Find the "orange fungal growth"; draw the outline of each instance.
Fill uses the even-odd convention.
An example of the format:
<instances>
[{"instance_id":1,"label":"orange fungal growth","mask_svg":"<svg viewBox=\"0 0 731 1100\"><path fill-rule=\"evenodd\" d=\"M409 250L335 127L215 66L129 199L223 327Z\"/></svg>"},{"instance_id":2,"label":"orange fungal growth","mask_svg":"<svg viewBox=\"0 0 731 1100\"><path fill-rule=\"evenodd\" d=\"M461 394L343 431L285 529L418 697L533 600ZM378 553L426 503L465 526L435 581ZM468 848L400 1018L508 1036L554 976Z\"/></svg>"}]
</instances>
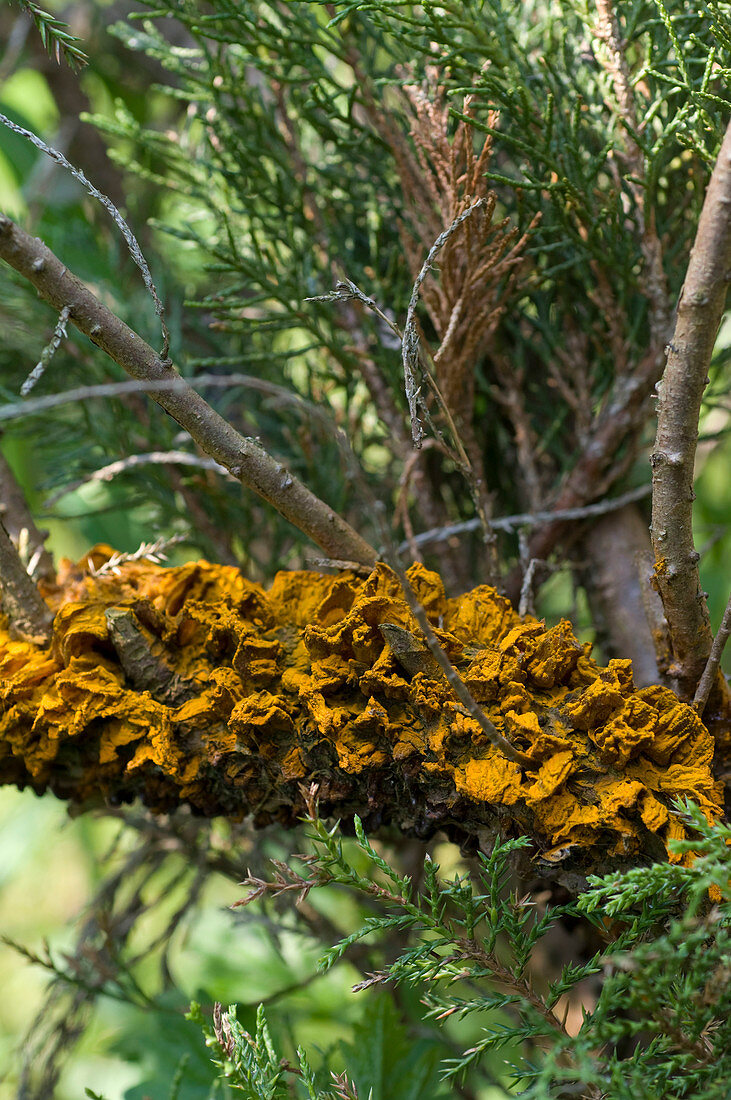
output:
<instances>
[{"instance_id":1,"label":"orange fungal growth","mask_svg":"<svg viewBox=\"0 0 731 1100\"><path fill-rule=\"evenodd\" d=\"M418 836L441 828L466 839L494 831L532 835L544 864L588 869L662 850L669 837L683 834L672 800L690 796L711 819L721 813L721 791L712 774L714 740L693 710L664 687L633 689L631 661L615 659L602 669L576 640L567 621L550 628L532 618L520 619L506 599L487 586L448 600L438 575L414 564L408 575L443 648L493 725L535 765L522 767L504 758L456 698L440 670L428 659L407 661L393 639L421 635L392 571L379 564L365 580L353 574L278 573L269 590L245 579L237 569L200 561L172 569L140 562L121 564L116 573L96 573L112 550L97 546L82 565L64 564L54 585L43 592L55 615L53 642L48 652L15 640L0 625L0 782L49 790L82 806L141 797L156 812L186 805L205 816L253 814L257 823L294 820L303 810L302 784L318 783L322 812L346 817L357 811L371 828L389 821Z\"/></svg>"}]
</instances>

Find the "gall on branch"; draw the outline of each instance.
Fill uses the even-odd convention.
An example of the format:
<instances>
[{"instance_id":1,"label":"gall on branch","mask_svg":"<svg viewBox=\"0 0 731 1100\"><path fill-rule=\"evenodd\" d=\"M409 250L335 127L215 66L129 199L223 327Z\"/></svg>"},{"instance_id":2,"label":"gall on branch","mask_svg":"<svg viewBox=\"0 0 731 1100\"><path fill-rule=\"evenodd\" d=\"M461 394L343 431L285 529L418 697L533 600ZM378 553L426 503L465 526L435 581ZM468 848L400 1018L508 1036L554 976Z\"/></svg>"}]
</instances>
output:
<instances>
[{"instance_id":1,"label":"gall on branch","mask_svg":"<svg viewBox=\"0 0 731 1100\"><path fill-rule=\"evenodd\" d=\"M407 574L441 644L491 722L532 764L522 766L503 757L459 703L439 669L406 661L391 648L389 626L419 635L396 575L381 563L367 576L279 572L269 590L246 580L236 568L200 561L173 568L135 561L99 572L112 550L99 545L81 564L62 563L56 582L41 589L55 615L52 642L46 649L0 631L0 782L47 791L84 808L141 798L153 811L168 812L187 805L196 814L292 823L304 812L307 788L318 785L321 813L346 819L358 812L369 831L387 824L422 838L440 829L468 846L487 845L496 835L528 834L536 844L536 866L547 874L586 873L665 854L668 840L686 835L673 802L689 796L714 820L722 811L721 787L711 774L715 742L695 711L662 686L634 689L630 660L613 660L601 668L575 638L567 620L549 629L532 617L520 618L505 598L486 585L449 600L438 575L414 564Z\"/></svg>"}]
</instances>

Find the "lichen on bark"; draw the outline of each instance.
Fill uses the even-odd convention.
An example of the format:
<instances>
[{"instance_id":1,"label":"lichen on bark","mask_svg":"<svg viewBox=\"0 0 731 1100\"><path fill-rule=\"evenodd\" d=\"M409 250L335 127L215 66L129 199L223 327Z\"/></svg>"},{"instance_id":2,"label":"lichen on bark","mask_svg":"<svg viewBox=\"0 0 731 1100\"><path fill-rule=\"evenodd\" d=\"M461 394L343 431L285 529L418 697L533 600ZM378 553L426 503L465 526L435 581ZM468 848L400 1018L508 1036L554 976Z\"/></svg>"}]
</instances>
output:
<instances>
[{"instance_id":1,"label":"lichen on bark","mask_svg":"<svg viewBox=\"0 0 731 1100\"><path fill-rule=\"evenodd\" d=\"M352 574L279 573L268 590L244 578L236 568L199 561L174 568L131 562L115 574L93 575L112 550L98 546L82 564L63 563L55 584L41 589L55 614L52 645L46 650L0 632L0 781L47 790L82 806L140 798L161 813L185 805L206 816L252 814L256 823L293 822L304 810L303 787L317 783L322 813L346 817L358 812L370 829L386 823L423 837L440 828L463 839L482 841L496 832L533 836L542 864L589 869L661 852L684 828L672 810L673 799L691 796L711 819L721 813L721 790L712 773L714 740L693 709L661 686L634 689L630 660L615 660L600 668L565 620L550 628L533 618L520 619L507 600L487 585L449 600L438 575L414 564L408 575L440 642L496 728L533 760L534 768L513 764L491 745L436 668L408 669L389 645L385 623L419 635L395 574L380 563L366 579Z\"/></svg>"}]
</instances>

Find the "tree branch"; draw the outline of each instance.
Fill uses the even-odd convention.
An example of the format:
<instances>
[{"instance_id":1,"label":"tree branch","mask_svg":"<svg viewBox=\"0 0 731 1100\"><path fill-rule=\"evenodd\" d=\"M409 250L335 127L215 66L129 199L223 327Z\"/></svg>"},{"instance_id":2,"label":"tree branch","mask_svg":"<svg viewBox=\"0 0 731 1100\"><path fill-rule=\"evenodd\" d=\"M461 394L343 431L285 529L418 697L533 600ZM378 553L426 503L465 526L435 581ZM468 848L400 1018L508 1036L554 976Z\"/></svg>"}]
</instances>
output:
<instances>
[{"instance_id":1,"label":"tree branch","mask_svg":"<svg viewBox=\"0 0 731 1100\"><path fill-rule=\"evenodd\" d=\"M724 313L731 260L731 128L729 124L707 191L678 306L676 324L662 381L659 385L658 424L654 450L651 459L653 474L652 541L656 560L655 575L667 619L674 661L671 671L682 698L691 698L704 670L711 649L712 637L705 593L701 590L697 553L694 546L692 528L693 476L701 402L715 340Z\"/></svg>"},{"instance_id":2,"label":"tree branch","mask_svg":"<svg viewBox=\"0 0 731 1100\"><path fill-rule=\"evenodd\" d=\"M651 491L649 484L635 488L618 497L582 507L568 509L560 511L538 511L491 518L491 526L498 530L511 532L518 528L540 526L546 524L565 523L569 521L579 521L616 511L649 495ZM413 544L417 547L450 539L456 535L464 534L480 529L481 523L479 517L414 535ZM405 542L398 546L398 553L406 552L410 547L410 542Z\"/></svg>"},{"instance_id":3,"label":"tree branch","mask_svg":"<svg viewBox=\"0 0 731 1100\"><path fill-rule=\"evenodd\" d=\"M281 514L310 538L330 557L351 559L370 566L376 559L376 552L358 533L253 440L240 435L181 378L169 360L164 360L131 329L96 298L41 241L28 235L4 215L0 214L0 256L33 285L41 297L58 311L69 306L69 320L131 376L143 382L175 381L175 387L169 391L152 392L151 396L185 429L204 451L222 465L245 486L273 505Z\"/></svg>"},{"instance_id":4,"label":"tree branch","mask_svg":"<svg viewBox=\"0 0 731 1100\"><path fill-rule=\"evenodd\" d=\"M34 582L27 572L3 524L0 521L0 582L3 610L8 617L11 627L12 633L24 640L42 646L50 644L53 615L40 595Z\"/></svg>"},{"instance_id":5,"label":"tree branch","mask_svg":"<svg viewBox=\"0 0 731 1100\"><path fill-rule=\"evenodd\" d=\"M693 704L697 711L702 716L712 689L717 680L722 654L731 631L731 598L730 596L722 620L713 642L708 660L694 697Z\"/></svg>"},{"instance_id":6,"label":"tree branch","mask_svg":"<svg viewBox=\"0 0 731 1100\"><path fill-rule=\"evenodd\" d=\"M36 563L32 566L28 566L33 577L48 579L55 577L55 570L52 554L45 548L44 540L48 533L38 530L22 489L5 457L0 450L0 519L14 544L19 546L22 542L27 548L28 560Z\"/></svg>"}]
</instances>

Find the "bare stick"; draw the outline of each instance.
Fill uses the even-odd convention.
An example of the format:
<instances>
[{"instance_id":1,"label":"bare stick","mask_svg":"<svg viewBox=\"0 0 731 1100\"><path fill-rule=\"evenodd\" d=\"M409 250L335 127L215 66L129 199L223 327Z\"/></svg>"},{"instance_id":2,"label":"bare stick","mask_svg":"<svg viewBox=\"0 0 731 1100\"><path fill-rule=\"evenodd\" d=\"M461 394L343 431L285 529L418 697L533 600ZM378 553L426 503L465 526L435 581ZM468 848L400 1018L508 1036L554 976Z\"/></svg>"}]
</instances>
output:
<instances>
[{"instance_id":1,"label":"bare stick","mask_svg":"<svg viewBox=\"0 0 731 1100\"><path fill-rule=\"evenodd\" d=\"M693 705L702 717L703 713L712 689L716 681L722 655L726 643L731 632L731 597L730 595L720 626L712 644L711 651L693 700Z\"/></svg>"},{"instance_id":2,"label":"bare stick","mask_svg":"<svg viewBox=\"0 0 731 1100\"><path fill-rule=\"evenodd\" d=\"M33 285L41 297L59 311L69 305L72 323L135 379L144 382L175 381L175 388L151 394L153 398L182 426L208 455L224 466L239 481L271 504L286 518L316 543L328 556L355 560L366 565L376 561L376 552L354 529L292 475L254 440L242 436L181 378L169 360L161 359L149 345L96 298L80 280L72 274L42 242L29 236L4 215L0 215L0 256Z\"/></svg>"},{"instance_id":3,"label":"bare stick","mask_svg":"<svg viewBox=\"0 0 731 1100\"><path fill-rule=\"evenodd\" d=\"M182 465L219 473L228 478L232 478L227 469L213 459L209 459L186 452L174 450L163 452L153 452L131 455L101 467L89 475L59 489L46 499L43 504L44 509L49 509L61 498L85 485L97 482L108 482L128 470L148 465Z\"/></svg>"},{"instance_id":4,"label":"bare stick","mask_svg":"<svg viewBox=\"0 0 731 1100\"><path fill-rule=\"evenodd\" d=\"M535 616L534 589L537 573L540 567L545 567L546 563L539 559L531 558L525 571L520 596L518 612L521 617L525 617L529 615Z\"/></svg>"},{"instance_id":5,"label":"bare stick","mask_svg":"<svg viewBox=\"0 0 731 1100\"><path fill-rule=\"evenodd\" d=\"M334 426L332 418L319 407L281 386L247 374L233 373L223 375L204 373L184 380L175 371L169 379L129 381L106 383L78 387L21 402L10 403L0 407L0 422L42 413L65 404L75 403L96 398L110 397L142 392L150 394L164 392L180 391L201 386L228 388L240 386L259 391L298 408L312 417L319 419L333 431Z\"/></svg>"},{"instance_id":6,"label":"bare stick","mask_svg":"<svg viewBox=\"0 0 731 1100\"><path fill-rule=\"evenodd\" d=\"M154 302L155 310L160 322L163 339L161 358L166 359L169 351L169 334L164 318L164 307L159 297L146 260L138 242L132 231L112 201L92 184L81 170L72 165L62 153L44 142L34 133L13 122L0 112L0 122L12 131L26 138L39 149L66 169L85 187L89 194L102 204L109 213L122 234L132 258L140 270L146 287Z\"/></svg>"},{"instance_id":7,"label":"bare stick","mask_svg":"<svg viewBox=\"0 0 731 1100\"><path fill-rule=\"evenodd\" d=\"M437 237L428 254L414 284L407 312L402 339L402 356L405 390L409 408L414 446L419 447L424 436L424 431L418 416L417 408L420 401L421 386L417 385L416 376L420 358L419 338L416 329L416 309L418 302L420 289L437 256L449 239L464 221L488 201L484 198L480 198L455 219L447 229Z\"/></svg>"},{"instance_id":8,"label":"bare stick","mask_svg":"<svg viewBox=\"0 0 731 1100\"><path fill-rule=\"evenodd\" d=\"M581 520L605 514L623 507L627 504L642 499L651 494L651 486L647 485L632 490L616 498L579 508L567 509L559 511L546 511L530 513L523 513L491 518L490 525L497 530L511 531L520 527L532 527L557 521ZM467 533L477 530L482 526L482 522L478 517L463 522L424 532L414 536L413 543L418 546L449 539L455 535ZM410 543L402 543L398 548L401 553L410 548Z\"/></svg>"},{"instance_id":9,"label":"bare stick","mask_svg":"<svg viewBox=\"0 0 731 1100\"><path fill-rule=\"evenodd\" d=\"M305 302L346 302L356 299L373 312L394 335L400 344L403 338L402 334L398 326L378 305L375 300L366 295L358 286L349 279L345 278L337 283L334 290L324 295L304 298Z\"/></svg>"},{"instance_id":10,"label":"bare stick","mask_svg":"<svg viewBox=\"0 0 731 1100\"><path fill-rule=\"evenodd\" d=\"M26 641L45 647L50 643L53 615L41 597L35 583L28 574L4 526L0 522L0 582L3 610L8 617L13 631L16 635Z\"/></svg>"},{"instance_id":11,"label":"bare stick","mask_svg":"<svg viewBox=\"0 0 731 1100\"><path fill-rule=\"evenodd\" d=\"M657 435L651 461L653 470L652 533L657 586L663 602L673 654L673 664L670 670L682 699L692 697L711 652L712 636L705 594L702 590L692 532L693 478L700 408L713 348L724 310L731 263L731 128L729 124L709 183L678 304L675 331L669 345L667 363L659 390Z\"/></svg>"},{"instance_id":12,"label":"bare stick","mask_svg":"<svg viewBox=\"0 0 731 1100\"><path fill-rule=\"evenodd\" d=\"M27 396L42 377L66 334L66 327L69 317L70 310L68 306L64 306L61 311L51 339L42 352L39 361L21 386L20 393L23 397Z\"/></svg>"}]
</instances>

